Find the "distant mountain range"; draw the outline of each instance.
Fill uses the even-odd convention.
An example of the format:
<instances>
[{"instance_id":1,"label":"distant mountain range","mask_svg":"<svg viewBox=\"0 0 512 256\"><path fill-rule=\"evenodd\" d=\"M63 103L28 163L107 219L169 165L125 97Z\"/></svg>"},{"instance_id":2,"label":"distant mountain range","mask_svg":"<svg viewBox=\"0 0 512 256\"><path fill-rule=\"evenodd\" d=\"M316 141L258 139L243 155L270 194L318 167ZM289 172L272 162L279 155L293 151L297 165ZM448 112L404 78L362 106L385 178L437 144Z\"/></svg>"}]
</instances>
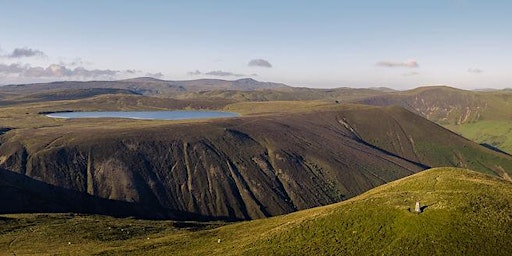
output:
<instances>
[{"instance_id":1,"label":"distant mountain range","mask_svg":"<svg viewBox=\"0 0 512 256\"><path fill-rule=\"evenodd\" d=\"M0 87L0 92L11 94L26 94L56 91L74 89L72 90L101 89L118 89L129 90L140 95L153 96L162 96L171 95L177 92L192 92L201 91L224 90L250 91L254 90L273 89L288 87L283 84L267 82L261 82L248 78L231 81L215 79L205 79L182 81L168 81L145 77L115 81L91 81L87 82L69 81L46 83L27 84L17 85L9 85Z\"/></svg>"}]
</instances>

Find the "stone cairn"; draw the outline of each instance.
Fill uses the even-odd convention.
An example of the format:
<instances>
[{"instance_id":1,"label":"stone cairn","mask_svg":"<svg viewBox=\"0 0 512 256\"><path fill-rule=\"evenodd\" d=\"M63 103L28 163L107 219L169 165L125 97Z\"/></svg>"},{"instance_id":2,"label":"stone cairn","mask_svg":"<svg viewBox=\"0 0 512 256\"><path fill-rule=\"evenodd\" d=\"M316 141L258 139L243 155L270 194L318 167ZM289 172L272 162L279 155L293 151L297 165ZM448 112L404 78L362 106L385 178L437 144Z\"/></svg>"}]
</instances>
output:
<instances>
[{"instance_id":1,"label":"stone cairn","mask_svg":"<svg viewBox=\"0 0 512 256\"><path fill-rule=\"evenodd\" d=\"M413 210L417 213L421 213L421 210L420 203L418 200L415 205L415 210Z\"/></svg>"}]
</instances>

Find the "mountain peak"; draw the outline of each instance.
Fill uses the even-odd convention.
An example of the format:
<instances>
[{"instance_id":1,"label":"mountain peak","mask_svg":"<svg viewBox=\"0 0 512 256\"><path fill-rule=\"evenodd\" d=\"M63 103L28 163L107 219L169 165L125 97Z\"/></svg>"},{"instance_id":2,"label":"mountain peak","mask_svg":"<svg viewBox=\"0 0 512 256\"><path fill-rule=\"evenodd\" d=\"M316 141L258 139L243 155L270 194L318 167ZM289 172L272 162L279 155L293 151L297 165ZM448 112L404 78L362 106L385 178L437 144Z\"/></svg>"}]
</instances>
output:
<instances>
[{"instance_id":1,"label":"mountain peak","mask_svg":"<svg viewBox=\"0 0 512 256\"><path fill-rule=\"evenodd\" d=\"M132 82L165 82L167 81L151 77L136 77L138 78L133 78L121 80L119 81Z\"/></svg>"}]
</instances>

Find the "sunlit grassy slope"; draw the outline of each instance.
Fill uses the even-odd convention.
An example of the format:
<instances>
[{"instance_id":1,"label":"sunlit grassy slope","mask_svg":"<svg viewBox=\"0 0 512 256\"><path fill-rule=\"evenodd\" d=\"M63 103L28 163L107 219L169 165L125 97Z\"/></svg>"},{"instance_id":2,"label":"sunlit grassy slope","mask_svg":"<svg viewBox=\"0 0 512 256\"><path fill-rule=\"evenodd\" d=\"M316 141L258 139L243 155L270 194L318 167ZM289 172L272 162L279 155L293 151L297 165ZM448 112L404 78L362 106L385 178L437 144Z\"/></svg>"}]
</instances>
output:
<instances>
[{"instance_id":1,"label":"sunlit grassy slope","mask_svg":"<svg viewBox=\"0 0 512 256\"><path fill-rule=\"evenodd\" d=\"M445 126L445 127L458 133L479 143L485 143L496 147L512 155L512 119L510 120L484 120L476 122L459 125L449 125Z\"/></svg>"},{"instance_id":2,"label":"sunlit grassy slope","mask_svg":"<svg viewBox=\"0 0 512 256\"><path fill-rule=\"evenodd\" d=\"M222 225L216 224L184 223L165 221L147 221L96 216L47 215L9 215L0 218L0 251L7 255L41 254L46 255L202 255L410 255L511 255L512 245L512 183L493 177L463 169L447 168L438 168L422 172L377 188L345 202L266 219ZM423 212L415 214L412 210L416 201L421 201Z\"/></svg>"},{"instance_id":3,"label":"sunlit grassy slope","mask_svg":"<svg viewBox=\"0 0 512 256\"><path fill-rule=\"evenodd\" d=\"M385 106L390 105L399 105L425 117L431 121L435 122L474 141L491 145L512 154L512 94L510 90L488 91L469 91L452 88L444 86L431 86L418 88L412 90L385 94L362 99L357 99L354 101L365 104Z\"/></svg>"}]
</instances>

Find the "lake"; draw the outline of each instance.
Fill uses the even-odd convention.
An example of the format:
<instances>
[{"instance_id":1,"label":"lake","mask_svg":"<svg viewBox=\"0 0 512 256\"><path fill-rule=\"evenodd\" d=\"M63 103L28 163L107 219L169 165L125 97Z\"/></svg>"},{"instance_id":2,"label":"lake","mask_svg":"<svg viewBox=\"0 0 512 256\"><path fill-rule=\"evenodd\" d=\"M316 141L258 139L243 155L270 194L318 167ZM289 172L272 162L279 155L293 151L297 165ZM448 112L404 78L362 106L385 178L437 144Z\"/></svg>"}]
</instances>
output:
<instances>
[{"instance_id":1,"label":"lake","mask_svg":"<svg viewBox=\"0 0 512 256\"><path fill-rule=\"evenodd\" d=\"M175 111L123 111L89 112L62 112L47 114L46 117L57 118L125 118L134 119L157 120L174 120L197 119L226 118L239 116L239 114L231 112L213 111L185 110L179 110Z\"/></svg>"}]
</instances>

